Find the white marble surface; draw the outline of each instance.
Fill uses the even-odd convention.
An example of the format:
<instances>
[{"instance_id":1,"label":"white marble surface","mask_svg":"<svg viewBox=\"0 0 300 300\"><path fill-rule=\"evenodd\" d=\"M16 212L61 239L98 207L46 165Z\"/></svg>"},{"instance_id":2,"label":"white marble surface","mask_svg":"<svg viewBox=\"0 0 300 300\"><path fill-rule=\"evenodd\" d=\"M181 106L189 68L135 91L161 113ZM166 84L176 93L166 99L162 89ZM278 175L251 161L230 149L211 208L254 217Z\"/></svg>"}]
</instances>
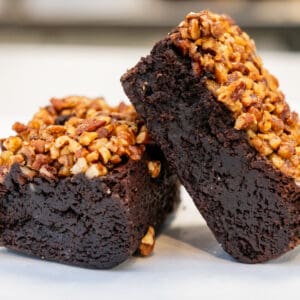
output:
<instances>
[{"instance_id":1,"label":"white marble surface","mask_svg":"<svg viewBox=\"0 0 300 300\"><path fill-rule=\"evenodd\" d=\"M260 265L246 265L235 262L224 252L216 242L198 213L187 194L183 190L182 195L183 203L172 223L166 226L164 233L158 238L154 255L148 258L133 258L114 270L106 271L88 270L46 262L14 253L0 247L0 300L28 299L65 299L144 299L281 299L293 296L297 298L300 273L300 250L295 250L279 259ZM10 126L16 120L26 121L39 106L45 105L50 97L77 94L92 96L105 95L111 104L125 98L119 83L119 76L142 55L147 53L147 49L130 48L86 48L22 45L16 46L0 45L0 136L10 135ZM298 87L298 74L300 67L300 55L284 53L263 53L266 64L280 79L281 85L293 107L300 110L299 100L300 94Z\"/></svg>"}]
</instances>

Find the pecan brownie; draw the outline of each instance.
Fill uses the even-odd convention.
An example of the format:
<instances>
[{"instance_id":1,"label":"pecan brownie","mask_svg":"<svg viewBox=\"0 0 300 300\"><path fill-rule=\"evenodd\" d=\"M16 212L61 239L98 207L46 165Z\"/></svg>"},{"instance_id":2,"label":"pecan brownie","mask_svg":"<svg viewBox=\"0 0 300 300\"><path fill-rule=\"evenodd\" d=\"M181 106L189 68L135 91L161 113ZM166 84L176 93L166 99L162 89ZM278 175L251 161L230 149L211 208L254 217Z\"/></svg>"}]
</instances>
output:
<instances>
[{"instance_id":1,"label":"pecan brownie","mask_svg":"<svg viewBox=\"0 0 300 300\"><path fill-rule=\"evenodd\" d=\"M89 99L82 97L70 97L63 99L51 99L51 105L39 110L28 124L15 123L13 127L17 134L2 140L2 152L0 156L0 244L5 247L53 261L93 268L111 268L121 263L137 251L144 256L150 255L155 241L155 230L161 225L168 213L172 211L177 200L177 188L176 177L170 171L162 153L152 141L145 126L131 105L121 104L114 108L107 105L103 99Z\"/></svg>"},{"instance_id":2,"label":"pecan brownie","mask_svg":"<svg viewBox=\"0 0 300 300\"><path fill-rule=\"evenodd\" d=\"M300 129L298 115L290 110L283 94L279 89L277 80L265 69L261 60L257 54L254 43L229 17L206 11L191 13L166 37L155 45L150 55L144 58L133 68L123 75L121 80L126 93L145 122L152 136L160 146L170 164L176 171L179 178L188 191L217 239L225 250L238 260L248 263L262 262L276 257L295 247L300 242L300 190L298 186L300 177Z\"/></svg>"}]
</instances>

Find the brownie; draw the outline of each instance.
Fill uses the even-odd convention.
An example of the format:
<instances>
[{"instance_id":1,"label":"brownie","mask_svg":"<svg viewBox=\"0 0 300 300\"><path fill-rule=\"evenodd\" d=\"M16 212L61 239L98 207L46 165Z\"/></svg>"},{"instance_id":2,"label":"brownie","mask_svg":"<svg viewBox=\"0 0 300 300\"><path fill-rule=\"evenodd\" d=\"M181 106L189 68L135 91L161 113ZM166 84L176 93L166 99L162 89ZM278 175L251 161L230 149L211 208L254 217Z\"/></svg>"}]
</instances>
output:
<instances>
[{"instance_id":1,"label":"brownie","mask_svg":"<svg viewBox=\"0 0 300 300\"><path fill-rule=\"evenodd\" d=\"M125 92L145 122L151 134L164 153L168 161L191 196L207 224L224 250L241 262L250 263L259 263L275 258L292 249L299 243L300 190L297 184L297 177L287 172L294 170L291 162L292 156L283 155L289 140L288 133L299 128L298 120L292 127L291 120L296 115L290 112L287 104L282 99L282 93L276 91L276 83L273 92L281 102L273 109L274 113L282 103L281 119L276 115L272 120L284 122L285 128L276 132L272 123L267 132L281 138L282 144L271 153L266 152L272 146L263 141L257 146L257 139L262 138L261 119L255 119L255 126L249 122L249 127L240 124L241 120L231 104L240 104L244 98L234 99L235 95L246 91L246 85L238 84L245 89L241 92L235 88L225 101L210 87L221 86L226 92L231 82L222 87L222 74L217 72L217 63L213 61L212 70L205 66L205 58L215 58L219 49L204 47L200 39L208 33L197 32L197 26L204 27L207 23L219 36L228 28L232 29L233 21L224 16L227 23L223 26L218 17L211 17L211 12L202 12L198 14L190 14L183 23L155 45L150 55L140 60L137 65L124 74L121 79ZM242 106L241 113L243 117L256 109L263 113L267 110L267 102L259 103ZM271 86L268 75L264 69L259 71L257 76L261 76L261 84L268 84L266 90ZM249 65L244 71L239 70L245 80L250 79ZM180 28L194 19L191 28L180 33ZM209 32L212 37L209 41L212 46L218 39ZM247 40L246 35L236 26L237 33ZM275 163L281 159L283 163L280 169ZM225 76L238 75L232 71ZM193 48L192 40L196 40L197 45ZM255 57L251 51L252 62ZM233 51L227 55L232 57ZM298 145L294 140L293 146ZM241 64L240 69L246 66ZM254 63L257 69L258 63Z\"/></svg>"},{"instance_id":2,"label":"brownie","mask_svg":"<svg viewBox=\"0 0 300 300\"><path fill-rule=\"evenodd\" d=\"M0 244L4 247L52 261L91 268L111 268L123 262L136 252L145 256L150 254L155 244L154 230L158 230L168 214L172 212L178 199L176 177L170 170L161 151L151 140L144 125L130 106L123 104L116 108L109 108L102 99L96 100L75 97L53 100L51 106L41 109L27 125L18 123L14 125L17 135L2 141L3 151L0 157L1 182L0 187ZM59 146L63 131L71 139L60 149L58 155L51 147ZM104 155L90 159L95 149ZM87 134L97 132L92 141L86 139ZM79 142L78 150L71 141ZM108 122L96 122L104 119ZM75 148L74 154L70 148ZM81 163L85 160L87 166ZM106 151L100 149L105 146ZM72 128L76 130L74 135Z\"/></svg>"}]
</instances>

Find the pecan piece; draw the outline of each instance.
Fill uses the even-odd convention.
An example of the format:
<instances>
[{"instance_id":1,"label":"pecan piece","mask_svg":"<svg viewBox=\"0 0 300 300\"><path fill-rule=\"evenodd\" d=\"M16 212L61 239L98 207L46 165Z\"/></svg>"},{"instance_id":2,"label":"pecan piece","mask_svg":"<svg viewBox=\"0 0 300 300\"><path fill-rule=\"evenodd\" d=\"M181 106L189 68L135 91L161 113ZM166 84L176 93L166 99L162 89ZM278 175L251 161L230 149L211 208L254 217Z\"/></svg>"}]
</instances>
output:
<instances>
[{"instance_id":1,"label":"pecan piece","mask_svg":"<svg viewBox=\"0 0 300 300\"><path fill-rule=\"evenodd\" d=\"M153 251L155 244L155 231L153 227L151 226L149 226L149 227L146 234L145 235L142 239L139 247L139 251L140 255L145 257L150 255Z\"/></svg>"},{"instance_id":2,"label":"pecan piece","mask_svg":"<svg viewBox=\"0 0 300 300\"><path fill-rule=\"evenodd\" d=\"M78 127L76 131L77 134L79 135L86 131L95 131L100 127L104 126L106 123L107 122L103 120L91 119L86 119L88 120L83 120L83 121Z\"/></svg>"}]
</instances>

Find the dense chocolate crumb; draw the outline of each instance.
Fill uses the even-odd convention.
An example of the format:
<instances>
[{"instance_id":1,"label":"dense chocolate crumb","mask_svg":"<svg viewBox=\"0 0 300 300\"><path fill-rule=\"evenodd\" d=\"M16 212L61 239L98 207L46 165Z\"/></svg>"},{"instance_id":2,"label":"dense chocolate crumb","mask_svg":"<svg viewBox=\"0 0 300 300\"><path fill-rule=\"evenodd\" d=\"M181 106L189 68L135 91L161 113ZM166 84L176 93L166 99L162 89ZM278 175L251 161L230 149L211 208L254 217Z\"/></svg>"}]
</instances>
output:
<instances>
[{"instance_id":1,"label":"dense chocolate crumb","mask_svg":"<svg viewBox=\"0 0 300 300\"><path fill-rule=\"evenodd\" d=\"M155 146L149 145L142 159L137 161L130 160L125 164L115 168L109 175L90 179L83 174L62 178L52 178L37 176L30 178L24 175L19 164L14 164L5 178L4 184L0 184L0 244L10 249L58 262L92 268L111 268L123 262L137 250L142 239L151 225L157 230L167 216L173 209L178 200L176 178L169 170L160 151ZM149 174L147 163L151 159L160 160L163 166L160 175L154 179Z\"/></svg>"},{"instance_id":2,"label":"dense chocolate crumb","mask_svg":"<svg viewBox=\"0 0 300 300\"><path fill-rule=\"evenodd\" d=\"M162 149L168 161L177 173L182 183L187 189L210 228L224 249L239 261L249 263L258 263L277 257L296 246L299 242L300 189L295 184L293 179L283 174L277 169L251 145L245 132L234 129L235 120L231 112L210 92L205 84L206 76L199 77L192 69L192 61L181 53L168 36L156 44L150 55L143 59L123 76L121 80L126 93L145 122L152 136Z\"/></svg>"},{"instance_id":3,"label":"dense chocolate crumb","mask_svg":"<svg viewBox=\"0 0 300 300\"><path fill-rule=\"evenodd\" d=\"M49 260L91 268L111 268L121 263L140 248L141 242L145 243L144 235L153 231L153 242L142 255L150 254L154 246L154 231L158 228L173 209L178 199L177 178L170 170L162 153L152 141L146 128L132 106L121 103L116 107L111 107L101 98L91 99L84 97L73 96L61 99L53 98L50 105L39 110L27 125L18 122L13 125L16 135L2 140L3 150L0 154L0 245Z\"/></svg>"}]
</instances>

